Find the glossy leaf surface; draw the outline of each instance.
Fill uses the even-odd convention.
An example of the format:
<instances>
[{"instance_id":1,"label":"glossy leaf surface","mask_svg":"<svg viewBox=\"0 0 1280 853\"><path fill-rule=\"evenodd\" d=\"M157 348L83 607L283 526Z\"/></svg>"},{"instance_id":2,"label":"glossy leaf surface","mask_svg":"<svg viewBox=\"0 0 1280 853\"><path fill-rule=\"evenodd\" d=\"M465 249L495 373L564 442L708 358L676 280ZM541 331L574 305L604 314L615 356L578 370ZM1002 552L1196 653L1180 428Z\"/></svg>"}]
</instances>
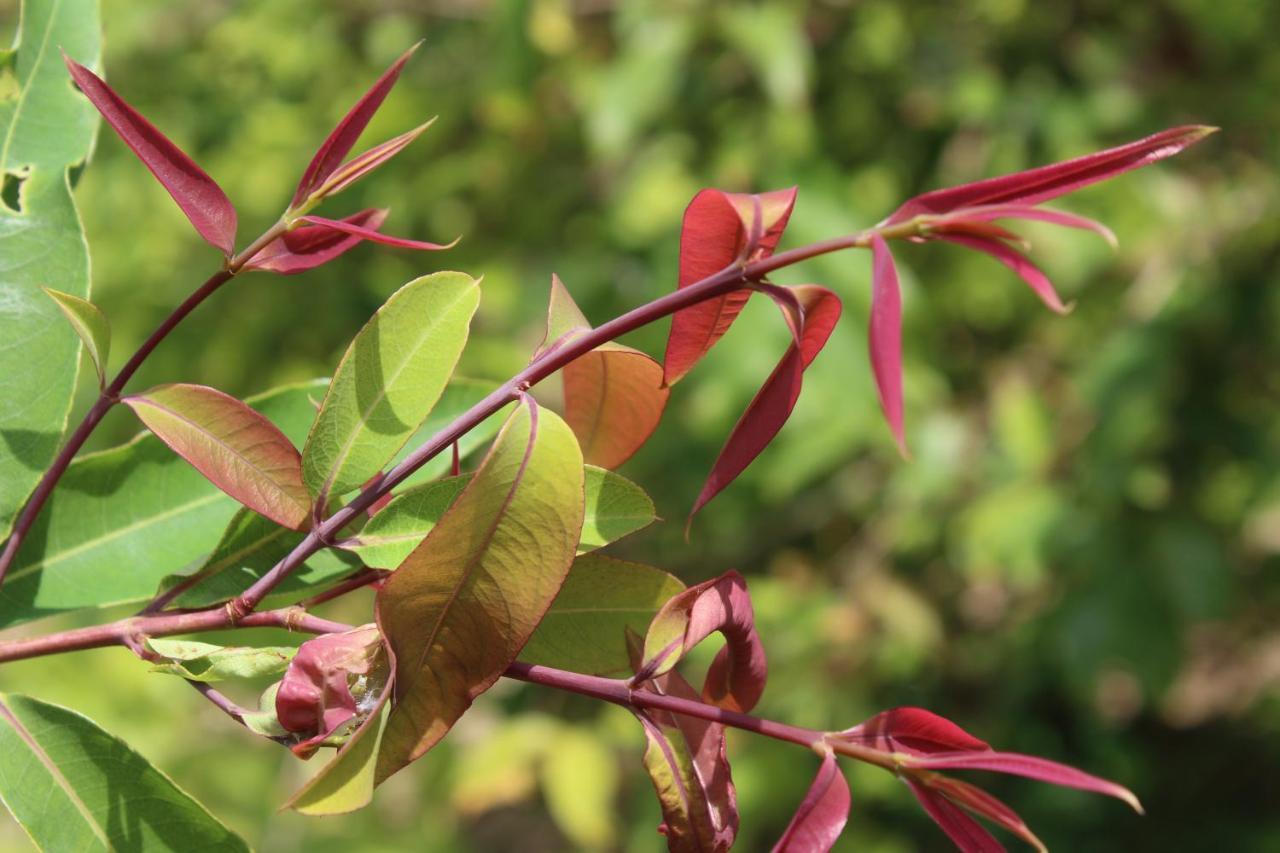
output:
<instances>
[{"instance_id":1,"label":"glossy leaf surface","mask_svg":"<svg viewBox=\"0 0 1280 853\"><path fill-rule=\"evenodd\" d=\"M819 771L782 837L773 849L774 853L825 853L833 847L843 830L848 818L851 801L849 786L839 767L834 754L829 752L823 758Z\"/></svg>"},{"instance_id":2,"label":"glossy leaf surface","mask_svg":"<svg viewBox=\"0 0 1280 853\"><path fill-rule=\"evenodd\" d=\"M117 94L100 77L64 54L67 67L75 83L125 143L151 172L179 206L200 236L228 257L233 255L238 216L230 201L217 183L175 144Z\"/></svg>"},{"instance_id":3,"label":"glossy leaf surface","mask_svg":"<svg viewBox=\"0 0 1280 853\"><path fill-rule=\"evenodd\" d=\"M940 794L914 780L906 779L907 784L925 811L947 835L962 853L1002 853L1005 849L990 833L975 820Z\"/></svg>"},{"instance_id":4,"label":"glossy leaf surface","mask_svg":"<svg viewBox=\"0 0 1280 853\"><path fill-rule=\"evenodd\" d=\"M357 487L382 469L427 417L448 382L467 339L469 324L479 302L478 281L462 273L440 272L414 280L395 292L359 332L340 362L303 451L303 476L310 493L317 498L341 495Z\"/></svg>"},{"instance_id":5,"label":"glossy leaf surface","mask_svg":"<svg viewBox=\"0 0 1280 853\"><path fill-rule=\"evenodd\" d=\"M297 274L322 265L338 257L364 241L365 237L322 225L302 225L287 232L269 243L246 264L244 269L274 272L285 275ZM389 211L385 209L367 209L346 217L342 221L367 230L379 230Z\"/></svg>"},{"instance_id":6,"label":"glossy leaf surface","mask_svg":"<svg viewBox=\"0 0 1280 853\"><path fill-rule=\"evenodd\" d=\"M47 286L87 300L90 289L88 249L72 195L68 171L84 163L91 149L98 121L96 111L70 86L55 48L58 44L92 64L101 50L98 0L65 0L59 3L23 1L13 51L3 50L5 93L0 99L0 178L15 197L0 206L0 393L7 402L0 407L0 540L6 537L15 515L57 453L75 390L80 341L58 308L40 289Z\"/></svg>"},{"instance_id":7,"label":"glossy leaf surface","mask_svg":"<svg viewBox=\"0 0 1280 853\"><path fill-rule=\"evenodd\" d=\"M419 547L400 565L377 595L377 618L397 662L395 703L385 729L376 778L382 780L429 750L517 656L562 587L573 560L583 518L582 455L568 425L527 397L510 419L471 482Z\"/></svg>"},{"instance_id":8,"label":"glossy leaf surface","mask_svg":"<svg viewBox=\"0 0 1280 853\"><path fill-rule=\"evenodd\" d=\"M106 382L105 372L110 349L110 328L107 318L96 305L89 301L76 296L49 288L44 288L45 292L59 307L84 345L93 363L98 376L99 388L105 387Z\"/></svg>"},{"instance_id":9,"label":"glossy leaf surface","mask_svg":"<svg viewBox=\"0 0 1280 853\"><path fill-rule=\"evenodd\" d=\"M900 284L894 260L884 239L877 233L872 242L873 258L872 293L868 339L870 361L878 392L882 410L900 450L905 456L906 448L903 419L901 332L902 314Z\"/></svg>"},{"instance_id":10,"label":"glossy leaf surface","mask_svg":"<svg viewBox=\"0 0 1280 853\"><path fill-rule=\"evenodd\" d=\"M223 491L244 505L286 527L301 529L309 522L311 502L301 476L301 461L297 449L273 423L241 401L207 386L174 384L161 386L122 399L157 436Z\"/></svg>"},{"instance_id":11,"label":"glossy leaf surface","mask_svg":"<svg viewBox=\"0 0 1280 853\"><path fill-rule=\"evenodd\" d=\"M156 851L193 850L248 851L247 845L127 744L71 710L20 695L0 694L0 798L40 849L52 851Z\"/></svg>"},{"instance_id":12,"label":"glossy leaf surface","mask_svg":"<svg viewBox=\"0 0 1280 853\"><path fill-rule=\"evenodd\" d=\"M457 239L447 244L442 244L415 240L388 235L374 229L360 225L348 219L337 220L311 215L300 217L300 221L306 222L312 227L322 228L361 239L401 248L431 251L447 250L457 243Z\"/></svg>"}]
</instances>

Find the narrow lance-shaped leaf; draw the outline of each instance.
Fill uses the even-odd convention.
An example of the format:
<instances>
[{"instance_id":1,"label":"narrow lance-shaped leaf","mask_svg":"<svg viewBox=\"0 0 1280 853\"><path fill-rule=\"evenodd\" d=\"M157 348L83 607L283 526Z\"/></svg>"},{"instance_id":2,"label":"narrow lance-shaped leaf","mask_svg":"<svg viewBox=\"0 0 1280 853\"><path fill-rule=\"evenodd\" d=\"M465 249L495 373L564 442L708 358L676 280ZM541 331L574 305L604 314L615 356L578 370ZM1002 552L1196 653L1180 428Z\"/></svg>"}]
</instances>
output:
<instances>
[{"instance_id":1,"label":"narrow lance-shaped leaf","mask_svg":"<svg viewBox=\"0 0 1280 853\"><path fill-rule=\"evenodd\" d=\"M908 200L886 220L887 224L905 221L917 215L947 213L960 208L983 205L1010 204L1033 205L1174 155L1217 130L1213 127L1192 125L1171 128L1130 143L1046 166L950 188L935 190Z\"/></svg>"},{"instance_id":2,"label":"narrow lance-shaped leaf","mask_svg":"<svg viewBox=\"0 0 1280 853\"><path fill-rule=\"evenodd\" d=\"M992 749L987 743L973 736L951 721L924 709L913 707L901 707L885 711L850 729L831 735L832 739L851 742L886 752L899 752L921 755L935 753L986 751Z\"/></svg>"},{"instance_id":3,"label":"narrow lance-shaped leaf","mask_svg":"<svg viewBox=\"0 0 1280 853\"><path fill-rule=\"evenodd\" d=\"M1044 303L1049 308L1059 314L1065 314L1069 312L1068 306L1064 305L1047 276L1024 255L1005 243L995 239L959 234L943 234L940 239L976 250L992 257L1019 275Z\"/></svg>"},{"instance_id":4,"label":"narrow lance-shaped leaf","mask_svg":"<svg viewBox=\"0 0 1280 853\"><path fill-rule=\"evenodd\" d=\"M847 821L851 802L849 787L833 753L828 751L823 757L818 773L782 837L773 849L773 853L825 853L831 849L842 832Z\"/></svg>"},{"instance_id":5,"label":"narrow lance-shaped leaf","mask_svg":"<svg viewBox=\"0 0 1280 853\"><path fill-rule=\"evenodd\" d=\"M337 220L311 215L299 217L299 221L306 222L315 227L325 228L362 239L395 247L431 251L447 250L457 244L459 237L447 244L442 244L420 241L383 234L382 232L360 225L347 219Z\"/></svg>"},{"instance_id":6,"label":"narrow lance-shaped leaf","mask_svg":"<svg viewBox=\"0 0 1280 853\"><path fill-rule=\"evenodd\" d=\"M929 788L975 815L985 818L1023 839L1041 853L1047 853L1047 848L1018 815L1007 805L994 796L971 784L936 773L914 773L913 781Z\"/></svg>"},{"instance_id":7,"label":"narrow lance-shaped leaf","mask_svg":"<svg viewBox=\"0 0 1280 853\"><path fill-rule=\"evenodd\" d=\"M1120 785L1048 759L1011 752L989 751L955 754L939 754L913 758L907 762L909 766L932 770L982 770L1020 776L1065 787L1069 787L1110 796L1125 802L1138 813L1144 812L1140 803L1132 792Z\"/></svg>"},{"instance_id":8,"label":"narrow lance-shaped leaf","mask_svg":"<svg viewBox=\"0 0 1280 853\"><path fill-rule=\"evenodd\" d=\"M911 778L905 778L905 782L930 817L948 836L962 853L1002 853L1005 849L990 833L975 820L943 796Z\"/></svg>"},{"instance_id":9,"label":"narrow lance-shaped leaf","mask_svg":"<svg viewBox=\"0 0 1280 853\"><path fill-rule=\"evenodd\" d=\"M796 198L796 188L754 195L725 193L714 189L704 189L695 196L686 210L682 224L678 288L685 288L728 267L749 253L758 258L767 257L773 253L789 219ZM669 385L679 381L711 348L728 329L750 297L750 290L744 288L678 311L673 318L664 360L664 382ZM755 247L751 245L753 236L758 238Z\"/></svg>"},{"instance_id":10,"label":"narrow lance-shaped leaf","mask_svg":"<svg viewBox=\"0 0 1280 853\"><path fill-rule=\"evenodd\" d=\"M959 212L941 217L930 222L928 226L930 231L935 231L956 223L980 223L1003 219L1014 219L1040 221L1071 228L1094 231L1114 248L1118 243L1116 236L1107 226L1092 219L1063 211L1034 207L1023 204L999 204L966 208Z\"/></svg>"},{"instance_id":11,"label":"narrow lance-shaped leaf","mask_svg":"<svg viewBox=\"0 0 1280 853\"><path fill-rule=\"evenodd\" d=\"M70 710L21 695L0 694L0 798L39 848L52 851L183 850L249 851L246 844L133 749L86 718Z\"/></svg>"},{"instance_id":12,"label":"narrow lance-shaped leaf","mask_svg":"<svg viewBox=\"0 0 1280 853\"><path fill-rule=\"evenodd\" d=\"M908 454L903 424L901 329L902 318L901 295L897 271L892 256L884 239L877 232L872 239L873 261L872 290L868 339L870 360L883 412L903 456Z\"/></svg>"},{"instance_id":13,"label":"narrow lance-shaped leaf","mask_svg":"<svg viewBox=\"0 0 1280 853\"><path fill-rule=\"evenodd\" d=\"M593 675L618 677L632 673L626 632L643 632L665 603L685 588L673 575L650 566L596 554L576 558L560 592L518 658L524 662Z\"/></svg>"},{"instance_id":14,"label":"narrow lance-shaped leaf","mask_svg":"<svg viewBox=\"0 0 1280 853\"><path fill-rule=\"evenodd\" d=\"M284 526L299 529L306 526L310 513L310 499L302 482L299 453L293 445L269 420L238 400L205 385L170 384L123 398L150 430L222 490L246 506Z\"/></svg>"},{"instance_id":15,"label":"narrow lance-shaped leaf","mask_svg":"<svg viewBox=\"0 0 1280 853\"><path fill-rule=\"evenodd\" d=\"M567 424L526 397L511 417L469 485L423 542L390 577L377 596L377 619L397 661L395 704L386 725L376 778L382 780L428 751L516 658L560 590L572 562L583 519L582 455Z\"/></svg>"},{"instance_id":16,"label":"narrow lance-shaped leaf","mask_svg":"<svg viewBox=\"0 0 1280 853\"><path fill-rule=\"evenodd\" d=\"M303 225L294 228L272 241L255 255L245 266L244 270L261 270L287 275L297 274L324 264L338 257L364 241L364 237L322 225ZM367 209L347 217L343 221L368 230L379 230L388 213L387 209Z\"/></svg>"},{"instance_id":17,"label":"narrow lance-shaped leaf","mask_svg":"<svg viewBox=\"0 0 1280 853\"><path fill-rule=\"evenodd\" d=\"M753 708L763 692L767 675L767 664L763 646L754 626L754 615L745 580L734 570L719 577L691 587L671 599L654 618L645 637L642 662L633 681L638 684L671 671L684 655L713 632L724 634L726 644L717 654L708 671L702 694L704 700L733 711L748 712Z\"/></svg>"},{"instance_id":18,"label":"narrow lance-shaped leaf","mask_svg":"<svg viewBox=\"0 0 1280 853\"><path fill-rule=\"evenodd\" d=\"M763 385L735 426L719 455L690 513L690 518L736 478L769 444L789 418L801 393L803 372L825 345L841 313L841 303L834 293L820 286L809 285L790 288L769 288L768 292L778 301L793 331L793 339L782 359Z\"/></svg>"},{"instance_id":19,"label":"narrow lance-shaped leaf","mask_svg":"<svg viewBox=\"0 0 1280 853\"><path fill-rule=\"evenodd\" d=\"M104 313L93 303L77 296L48 288L43 288L45 292L55 302L84 344L97 372L100 388L105 387L106 382L105 371L110 348L110 326Z\"/></svg>"},{"instance_id":20,"label":"narrow lance-shaped leaf","mask_svg":"<svg viewBox=\"0 0 1280 853\"><path fill-rule=\"evenodd\" d=\"M153 660L152 671L166 673L201 682L213 682L236 678L251 679L275 675L285 671L297 650L291 647L227 647L197 641L148 638L146 647L162 660Z\"/></svg>"},{"instance_id":21,"label":"narrow lance-shaped leaf","mask_svg":"<svg viewBox=\"0 0 1280 853\"><path fill-rule=\"evenodd\" d=\"M615 468L631 457L658 428L670 391L663 384L662 367L648 355L620 344L609 342L577 358L562 369L565 418L577 436L587 462L606 468ZM575 335L591 328L558 278L553 276L547 331L539 354L554 346L561 346Z\"/></svg>"},{"instance_id":22,"label":"narrow lance-shaped leaf","mask_svg":"<svg viewBox=\"0 0 1280 853\"><path fill-rule=\"evenodd\" d=\"M201 237L229 257L233 254L237 222L236 212L226 195L211 177L143 116L121 98L98 76L64 54L64 60L74 81L126 144L152 173L180 207Z\"/></svg>"},{"instance_id":23,"label":"narrow lance-shaped leaf","mask_svg":"<svg viewBox=\"0 0 1280 853\"><path fill-rule=\"evenodd\" d=\"M341 164L398 79L404 65L422 43L418 42L401 55L379 78L349 111L320 146L301 178L291 204L295 208L325 182Z\"/></svg>"},{"instance_id":24,"label":"narrow lance-shaped leaf","mask_svg":"<svg viewBox=\"0 0 1280 853\"><path fill-rule=\"evenodd\" d=\"M320 196L329 197L340 192L362 177L381 166L405 148L434 123L435 117L405 133L377 145L356 156L336 170L317 191Z\"/></svg>"},{"instance_id":25,"label":"narrow lance-shaped leaf","mask_svg":"<svg viewBox=\"0 0 1280 853\"><path fill-rule=\"evenodd\" d=\"M469 324L479 302L478 281L460 272L440 272L411 281L394 294L358 333L339 364L303 450L303 477L308 488L317 501L355 489L383 468L430 413L451 376L467 338Z\"/></svg>"}]
</instances>

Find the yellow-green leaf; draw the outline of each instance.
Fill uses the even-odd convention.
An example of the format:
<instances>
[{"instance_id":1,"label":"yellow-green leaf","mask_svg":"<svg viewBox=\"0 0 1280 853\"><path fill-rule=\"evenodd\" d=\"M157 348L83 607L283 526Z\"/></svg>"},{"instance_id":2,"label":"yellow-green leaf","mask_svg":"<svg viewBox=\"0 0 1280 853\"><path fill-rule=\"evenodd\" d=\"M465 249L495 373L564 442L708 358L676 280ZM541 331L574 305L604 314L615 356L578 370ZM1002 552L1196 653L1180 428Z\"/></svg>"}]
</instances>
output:
<instances>
[{"instance_id":1,"label":"yellow-green leaf","mask_svg":"<svg viewBox=\"0 0 1280 853\"><path fill-rule=\"evenodd\" d=\"M252 679L283 673L296 652L293 647L227 647L196 641L149 638L146 643L151 652L163 659L154 662L152 671L166 673L201 682L214 682L233 678Z\"/></svg>"},{"instance_id":2,"label":"yellow-green leaf","mask_svg":"<svg viewBox=\"0 0 1280 853\"><path fill-rule=\"evenodd\" d=\"M101 310L90 301L74 295L45 287L44 292L53 299L85 346L98 374L99 389L106 386L106 368L110 347L110 329L108 320Z\"/></svg>"}]
</instances>

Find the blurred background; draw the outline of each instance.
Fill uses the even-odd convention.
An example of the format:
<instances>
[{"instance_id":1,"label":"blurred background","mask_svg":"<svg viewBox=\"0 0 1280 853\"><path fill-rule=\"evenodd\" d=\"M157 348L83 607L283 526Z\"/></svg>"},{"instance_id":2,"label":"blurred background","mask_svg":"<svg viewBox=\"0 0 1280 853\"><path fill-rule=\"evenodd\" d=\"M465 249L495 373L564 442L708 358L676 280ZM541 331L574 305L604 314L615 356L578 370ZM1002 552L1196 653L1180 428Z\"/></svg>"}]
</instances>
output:
<instances>
[{"instance_id":1,"label":"blurred background","mask_svg":"<svg viewBox=\"0 0 1280 853\"><path fill-rule=\"evenodd\" d=\"M1109 224L1121 239L1118 254L1089 234L1027 227L1036 258L1077 310L1056 318L1004 267L951 246L901 246L909 463L898 458L879 412L865 354L869 256L838 254L783 272L780 283L824 282L845 299L846 318L810 372L796 413L773 447L701 515L687 544L681 523L724 437L787 343L770 305L756 304L674 394L662 428L623 472L650 490L667 520L611 549L696 581L736 566L748 576L773 673L760 713L812 727L845 728L890 705L922 704L1002 748L1042 754L1124 782L1145 801L1146 819L1112 801L1016 780L984 778L1055 849L1280 850L1280 248L1280 51L1280 3L1201 0L1033 2L582 2L104 0L106 73L113 85L205 166L237 204L246 237L275 220L317 144L365 87L411 42L426 39L366 137L376 142L439 114L429 133L380 172L326 205L326 216L389 205L388 232L462 243L446 255L361 247L325 269L290 279L251 274L224 289L155 354L135 385L190 379L242 395L330 372L352 335L395 287L423 272L450 267L484 275L484 299L461 371L501 379L522 367L540 337L550 273L557 272L597 323L674 287L680 213L698 188L801 190L784 248L873 224L914 193L1080 154L1190 121L1225 129L1183 156L1056 203ZM274 811L312 768L230 726L176 679L151 675L124 651L109 650L4 667L0 687L71 705L131 742L261 850L658 850L659 812L639 766L640 732L625 712L514 684L501 683L436 751L388 784L366 812L322 821ZM218 263L157 184L108 131L77 191L93 254L95 300L110 316L123 355ZM730 742L743 819L739 850L765 850L779 835L815 770L811 755L748 737ZM855 808L839 850L948 850L903 786L883 772L849 766ZM138 427L118 411L96 436L99 448L125 440ZM628 342L660 356L666 324L635 334ZM24 837L0 817L0 847L20 850ZM16 0L0 0L4 43L16 25Z\"/></svg>"}]
</instances>

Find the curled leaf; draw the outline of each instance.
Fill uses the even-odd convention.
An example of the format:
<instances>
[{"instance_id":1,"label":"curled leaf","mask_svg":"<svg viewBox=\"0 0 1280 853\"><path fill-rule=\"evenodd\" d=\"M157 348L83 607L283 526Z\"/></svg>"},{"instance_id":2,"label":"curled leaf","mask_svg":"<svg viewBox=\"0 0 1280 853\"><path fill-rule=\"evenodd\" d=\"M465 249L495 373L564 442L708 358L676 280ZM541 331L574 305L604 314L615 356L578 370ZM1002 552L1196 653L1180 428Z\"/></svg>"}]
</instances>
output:
<instances>
[{"instance_id":1,"label":"curled leaf","mask_svg":"<svg viewBox=\"0 0 1280 853\"><path fill-rule=\"evenodd\" d=\"M148 638L146 647L161 660L153 659L152 671L172 674L195 681L212 682L236 678L252 679L278 674L286 669L296 650L291 647L227 647L195 641Z\"/></svg>"},{"instance_id":2,"label":"curled leaf","mask_svg":"<svg viewBox=\"0 0 1280 853\"><path fill-rule=\"evenodd\" d=\"M93 303L83 298L46 287L44 291L58 306L84 344L97 372L100 389L106 386L105 371L110 348L110 326L104 313Z\"/></svg>"},{"instance_id":3,"label":"curled leaf","mask_svg":"<svg viewBox=\"0 0 1280 853\"><path fill-rule=\"evenodd\" d=\"M872 292L868 341L871 366L876 383L882 410L902 454L907 455L903 421L902 367L901 342L901 295L898 276L891 253L883 237L877 233L872 238L873 261Z\"/></svg>"},{"instance_id":4,"label":"curled leaf","mask_svg":"<svg viewBox=\"0 0 1280 853\"><path fill-rule=\"evenodd\" d=\"M733 429L718 457L690 513L690 518L730 483L759 455L778 433L793 411L801 391L803 372L825 345L841 313L841 302L833 292L814 284L789 288L770 288L766 291L778 301L793 330L793 339L782 359L763 385Z\"/></svg>"},{"instance_id":5,"label":"curled leaf","mask_svg":"<svg viewBox=\"0 0 1280 853\"><path fill-rule=\"evenodd\" d=\"M201 236L228 257L233 254L237 220L235 209L221 188L189 157L144 117L115 93L100 77L64 54L64 60L75 83L122 139L165 188Z\"/></svg>"},{"instance_id":6,"label":"curled leaf","mask_svg":"<svg viewBox=\"0 0 1280 853\"><path fill-rule=\"evenodd\" d=\"M301 178L290 206L296 208L333 175L352 148L398 79L404 65L421 44L420 41L411 47L394 62L353 106L320 146Z\"/></svg>"},{"instance_id":7,"label":"curled leaf","mask_svg":"<svg viewBox=\"0 0 1280 853\"><path fill-rule=\"evenodd\" d=\"M286 275L301 273L329 262L364 241L364 237L323 225L303 225L294 228L271 242L246 263L244 269L268 271ZM375 231L380 228L388 213L387 209L367 209L342 219L346 223Z\"/></svg>"},{"instance_id":8,"label":"curled leaf","mask_svg":"<svg viewBox=\"0 0 1280 853\"><path fill-rule=\"evenodd\" d=\"M712 633L723 633L726 642L709 667L702 693L703 700L733 711L748 712L753 708L763 692L767 675L767 663L763 646L755 629L753 611L745 580L734 570L719 577L691 587L671 599L654 618L645 637L642 660L633 682L638 684L669 672L693 648Z\"/></svg>"},{"instance_id":9,"label":"curled leaf","mask_svg":"<svg viewBox=\"0 0 1280 853\"><path fill-rule=\"evenodd\" d=\"M304 739L292 748L301 756L309 757L323 740L331 736L361 713L369 713L375 697L367 688L364 677L369 675L382 644L377 628L371 624L345 632L323 635L304 642L289 665L276 696L276 714L282 727ZM361 688L359 698L351 689L358 684Z\"/></svg>"},{"instance_id":10,"label":"curled leaf","mask_svg":"<svg viewBox=\"0 0 1280 853\"><path fill-rule=\"evenodd\" d=\"M773 253L787 224L795 201L795 187L756 195L726 193L715 189L704 189L693 198L684 215L681 234L678 288L685 288L740 261L766 257ZM680 380L711 348L728 329L751 296L746 288L679 310L673 317L664 360L664 381L668 386Z\"/></svg>"},{"instance_id":11,"label":"curled leaf","mask_svg":"<svg viewBox=\"0 0 1280 853\"><path fill-rule=\"evenodd\" d=\"M239 400L207 386L170 383L122 399L149 429L220 489L254 511L286 527L301 529L309 522L311 501L302 480L300 454L286 436L271 422Z\"/></svg>"},{"instance_id":12,"label":"curled leaf","mask_svg":"<svg viewBox=\"0 0 1280 853\"><path fill-rule=\"evenodd\" d=\"M842 832L847 821L851 802L849 787L833 753L828 751L823 757L818 773L782 837L773 849L773 853L823 853L830 850Z\"/></svg>"}]
</instances>

